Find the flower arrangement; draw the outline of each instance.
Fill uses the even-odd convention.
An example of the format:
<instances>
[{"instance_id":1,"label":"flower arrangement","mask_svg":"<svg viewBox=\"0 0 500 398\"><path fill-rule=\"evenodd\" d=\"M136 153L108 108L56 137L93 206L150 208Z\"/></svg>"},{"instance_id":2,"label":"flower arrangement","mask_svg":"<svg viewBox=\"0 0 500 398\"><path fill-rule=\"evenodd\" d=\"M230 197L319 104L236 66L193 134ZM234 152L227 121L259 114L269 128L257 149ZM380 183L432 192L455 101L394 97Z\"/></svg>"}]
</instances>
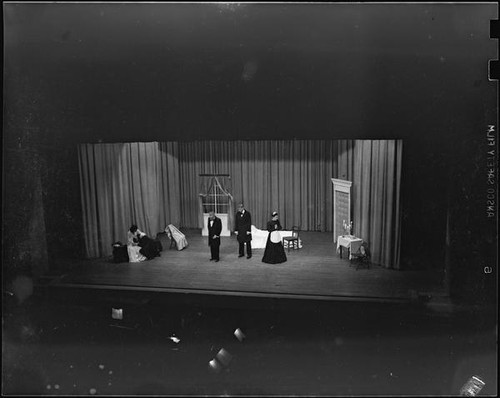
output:
<instances>
[{"instance_id":1,"label":"flower arrangement","mask_svg":"<svg viewBox=\"0 0 500 398\"><path fill-rule=\"evenodd\" d=\"M347 223L346 220L343 220L343 227L346 235L351 235L353 224L353 222Z\"/></svg>"}]
</instances>

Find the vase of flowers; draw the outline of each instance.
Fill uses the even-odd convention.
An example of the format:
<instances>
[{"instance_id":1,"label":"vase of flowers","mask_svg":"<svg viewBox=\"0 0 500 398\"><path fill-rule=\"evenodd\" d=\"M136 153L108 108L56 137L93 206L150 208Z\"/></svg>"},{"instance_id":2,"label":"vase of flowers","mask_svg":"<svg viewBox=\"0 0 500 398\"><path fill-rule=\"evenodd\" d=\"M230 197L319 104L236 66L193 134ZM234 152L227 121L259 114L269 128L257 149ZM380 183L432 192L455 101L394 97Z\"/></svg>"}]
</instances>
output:
<instances>
[{"instance_id":1,"label":"vase of flowers","mask_svg":"<svg viewBox=\"0 0 500 398\"><path fill-rule=\"evenodd\" d=\"M343 226L345 234L345 235L350 236L351 236L352 232L353 223L352 221L349 223L345 221L347 220L343 220Z\"/></svg>"}]
</instances>

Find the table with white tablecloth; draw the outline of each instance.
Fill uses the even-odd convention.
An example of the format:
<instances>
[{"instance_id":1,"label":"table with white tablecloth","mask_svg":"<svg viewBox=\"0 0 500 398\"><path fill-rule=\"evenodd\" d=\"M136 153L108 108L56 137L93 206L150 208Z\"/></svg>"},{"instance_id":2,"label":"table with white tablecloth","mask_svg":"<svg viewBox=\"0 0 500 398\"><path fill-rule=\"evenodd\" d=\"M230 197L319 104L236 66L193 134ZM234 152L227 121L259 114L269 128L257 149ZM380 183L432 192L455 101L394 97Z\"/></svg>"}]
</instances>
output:
<instances>
[{"instance_id":1,"label":"table with white tablecloth","mask_svg":"<svg viewBox=\"0 0 500 398\"><path fill-rule=\"evenodd\" d=\"M363 239L355 237L356 236L350 235L345 235L341 236L338 236L337 241L337 250L340 254L340 258L342 258L342 253L343 247L347 248L348 250L349 255L349 259L351 259L351 254L357 252L361 246L363 242Z\"/></svg>"}]
</instances>

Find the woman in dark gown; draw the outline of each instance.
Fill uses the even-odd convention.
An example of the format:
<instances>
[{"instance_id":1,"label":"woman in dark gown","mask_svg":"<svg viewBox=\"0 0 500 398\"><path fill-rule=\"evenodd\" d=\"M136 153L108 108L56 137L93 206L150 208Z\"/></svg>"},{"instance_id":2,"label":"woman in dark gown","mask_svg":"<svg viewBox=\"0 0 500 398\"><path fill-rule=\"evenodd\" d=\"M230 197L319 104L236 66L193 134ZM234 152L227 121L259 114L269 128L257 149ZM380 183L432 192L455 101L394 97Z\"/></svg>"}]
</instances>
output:
<instances>
[{"instance_id":1,"label":"woman in dark gown","mask_svg":"<svg viewBox=\"0 0 500 398\"><path fill-rule=\"evenodd\" d=\"M283 229L278 218L278 213L273 211L272 216L272 220L267 223L267 229L269 233L262 262L272 264L276 264L286 262L287 258L282 243L281 238L278 231Z\"/></svg>"},{"instance_id":2,"label":"woman in dark gown","mask_svg":"<svg viewBox=\"0 0 500 398\"><path fill-rule=\"evenodd\" d=\"M131 262L145 261L144 260L143 256L150 259L160 256L161 249L161 243L150 238L144 232L140 231L136 225L132 225L128 232L129 250L129 257ZM131 253L131 249L135 249L135 255L139 257L134 260L135 257L133 253ZM141 249L137 249L138 246Z\"/></svg>"},{"instance_id":3,"label":"woman in dark gown","mask_svg":"<svg viewBox=\"0 0 500 398\"><path fill-rule=\"evenodd\" d=\"M160 254L161 250L161 243L152 239L148 236L146 235L142 235L144 236L140 237L138 243L141 248L140 253L144 255L147 259L152 259L156 257L162 255Z\"/></svg>"}]
</instances>

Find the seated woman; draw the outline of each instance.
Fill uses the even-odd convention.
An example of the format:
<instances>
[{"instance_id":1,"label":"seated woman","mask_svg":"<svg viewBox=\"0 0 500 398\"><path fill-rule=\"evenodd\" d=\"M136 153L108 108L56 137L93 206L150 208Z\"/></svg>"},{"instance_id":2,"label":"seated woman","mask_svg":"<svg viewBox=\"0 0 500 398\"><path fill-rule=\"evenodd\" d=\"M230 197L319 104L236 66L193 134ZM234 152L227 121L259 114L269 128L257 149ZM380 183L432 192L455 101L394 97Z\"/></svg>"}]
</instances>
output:
<instances>
[{"instance_id":1,"label":"seated woman","mask_svg":"<svg viewBox=\"0 0 500 398\"><path fill-rule=\"evenodd\" d=\"M146 236L146 234L139 230L136 225L132 225L128 232L128 238L127 249L129 258L129 262L141 262L146 260L147 258L140 252L142 248L139 245L139 240L141 236Z\"/></svg>"},{"instance_id":2,"label":"seated woman","mask_svg":"<svg viewBox=\"0 0 500 398\"><path fill-rule=\"evenodd\" d=\"M140 248L139 252L148 259L152 259L156 257L161 255L160 253L162 249L161 244L159 240L153 240L143 232L137 229L137 225L133 225L130 230L131 233L136 235L133 237L138 240L138 245ZM132 231L135 230L135 232Z\"/></svg>"},{"instance_id":3,"label":"seated woman","mask_svg":"<svg viewBox=\"0 0 500 398\"><path fill-rule=\"evenodd\" d=\"M283 229L279 221L277 212L272 212L272 220L267 223L267 229L269 233L264 254L262 261L263 262L271 264L276 264L286 262L287 258L281 241L281 237L279 231Z\"/></svg>"}]
</instances>

